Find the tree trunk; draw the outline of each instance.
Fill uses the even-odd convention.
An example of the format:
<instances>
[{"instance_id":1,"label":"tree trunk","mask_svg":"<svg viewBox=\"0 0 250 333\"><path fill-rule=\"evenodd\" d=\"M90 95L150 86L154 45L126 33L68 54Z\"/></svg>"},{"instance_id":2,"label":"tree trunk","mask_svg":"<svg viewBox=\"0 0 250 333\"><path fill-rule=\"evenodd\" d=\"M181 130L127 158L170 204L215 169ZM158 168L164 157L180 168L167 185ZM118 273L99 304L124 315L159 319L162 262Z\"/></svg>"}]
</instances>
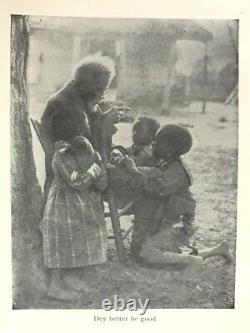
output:
<instances>
[{"instance_id":1,"label":"tree trunk","mask_svg":"<svg viewBox=\"0 0 250 333\"><path fill-rule=\"evenodd\" d=\"M31 307L46 287L46 275L43 269L41 235L39 229L39 224L42 214L42 193L36 177L36 170L33 155L31 134L29 120L26 81L27 64L29 45L28 16L12 15L11 20L11 129L11 187L12 207L11 211L12 219L12 248L13 294L13 307L18 308Z\"/></svg>"}]
</instances>

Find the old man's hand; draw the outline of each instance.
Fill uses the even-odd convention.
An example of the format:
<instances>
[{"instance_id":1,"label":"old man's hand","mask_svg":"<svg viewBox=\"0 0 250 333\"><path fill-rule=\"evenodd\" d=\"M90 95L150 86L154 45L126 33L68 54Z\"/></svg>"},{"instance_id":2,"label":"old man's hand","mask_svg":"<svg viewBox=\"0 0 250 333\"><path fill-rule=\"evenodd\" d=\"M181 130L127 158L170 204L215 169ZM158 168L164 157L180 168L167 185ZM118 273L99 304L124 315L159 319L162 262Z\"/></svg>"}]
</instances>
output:
<instances>
[{"instance_id":1,"label":"old man's hand","mask_svg":"<svg viewBox=\"0 0 250 333\"><path fill-rule=\"evenodd\" d=\"M112 122L113 123L117 123L121 120L123 116L123 112L118 109L114 107L108 110L109 111L104 112L103 116L105 120L108 120Z\"/></svg>"}]
</instances>

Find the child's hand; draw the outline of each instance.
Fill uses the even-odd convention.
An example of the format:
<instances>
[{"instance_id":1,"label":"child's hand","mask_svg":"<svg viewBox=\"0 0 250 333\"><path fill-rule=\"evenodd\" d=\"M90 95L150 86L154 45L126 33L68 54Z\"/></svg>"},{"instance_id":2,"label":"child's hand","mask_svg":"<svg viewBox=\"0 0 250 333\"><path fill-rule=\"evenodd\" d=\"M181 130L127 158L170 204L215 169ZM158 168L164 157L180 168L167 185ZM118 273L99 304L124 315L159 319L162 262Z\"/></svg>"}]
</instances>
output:
<instances>
[{"instance_id":1,"label":"child's hand","mask_svg":"<svg viewBox=\"0 0 250 333\"><path fill-rule=\"evenodd\" d=\"M71 181L74 182L76 181L79 175L79 173L75 170L74 170L71 175Z\"/></svg>"},{"instance_id":2,"label":"child's hand","mask_svg":"<svg viewBox=\"0 0 250 333\"><path fill-rule=\"evenodd\" d=\"M131 158L126 155L123 160L122 163L123 167L124 165L126 169L131 172L135 173L139 173L139 169L138 171L135 161Z\"/></svg>"},{"instance_id":3,"label":"child's hand","mask_svg":"<svg viewBox=\"0 0 250 333\"><path fill-rule=\"evenodd\" d=\"M101 176L102 172L101 168L95 163L93 163L91 167L87 170L87 173L91 175L94 179L98 179Z\"/></svg>"}]
</instances>

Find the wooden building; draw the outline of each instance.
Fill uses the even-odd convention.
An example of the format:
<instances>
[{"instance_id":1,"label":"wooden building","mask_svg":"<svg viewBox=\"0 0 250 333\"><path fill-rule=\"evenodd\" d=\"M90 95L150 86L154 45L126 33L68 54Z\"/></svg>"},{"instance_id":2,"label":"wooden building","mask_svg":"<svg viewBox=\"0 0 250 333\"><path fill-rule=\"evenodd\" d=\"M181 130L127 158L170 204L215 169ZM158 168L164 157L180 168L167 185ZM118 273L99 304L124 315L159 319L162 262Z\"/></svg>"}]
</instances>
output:
<instances>
[{"instance_id":1,"label":"wooden building","mask_svg":"<svg viewBox=\"0 0 250 333\"><path fill-rule=\"evenodd\" d=\"M40 88L46 86L58 88L69 76L73 66L84 56L97 53L111 57L115 61L117 75L112 83L110 91L114 91L113 98L120 99L133 106L140 106L158 109L168 113L170 109L170 91L173 84L175 63L177 59L176 44L177 40L190 40L206 43L212 40L212 34L190 20L168 20L140 19L66 18L41 17L32 19L31 32L31 39L36 45L31 52L31 59L33 63L33 78L29 82L39 81ZM38 68L37 72L34 67L35 60Z\"/></svg>"}]
</instances>

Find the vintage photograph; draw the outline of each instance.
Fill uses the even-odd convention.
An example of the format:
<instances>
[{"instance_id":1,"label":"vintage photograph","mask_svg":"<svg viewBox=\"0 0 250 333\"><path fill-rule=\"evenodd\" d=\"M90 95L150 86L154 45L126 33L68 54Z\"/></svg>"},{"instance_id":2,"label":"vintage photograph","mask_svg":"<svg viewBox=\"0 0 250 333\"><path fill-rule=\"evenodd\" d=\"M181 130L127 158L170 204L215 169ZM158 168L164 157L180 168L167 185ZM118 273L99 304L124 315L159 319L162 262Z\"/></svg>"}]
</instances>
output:
<instances>
[{"instance_id":1,"label":"vintage photograph","mask_svg":"<svg viewBox=\"0 0 250 333\"><path fill-rule=\"evenodd\" d=\"M148 309L233 309L235 305L235 285L237 206L238 114L238 20L199 19L99 18L11 15L11 93L10 97L11 145L12 290L13 309L78 309L129 310L144 315Z\"/></svg>"}]
</instances>

